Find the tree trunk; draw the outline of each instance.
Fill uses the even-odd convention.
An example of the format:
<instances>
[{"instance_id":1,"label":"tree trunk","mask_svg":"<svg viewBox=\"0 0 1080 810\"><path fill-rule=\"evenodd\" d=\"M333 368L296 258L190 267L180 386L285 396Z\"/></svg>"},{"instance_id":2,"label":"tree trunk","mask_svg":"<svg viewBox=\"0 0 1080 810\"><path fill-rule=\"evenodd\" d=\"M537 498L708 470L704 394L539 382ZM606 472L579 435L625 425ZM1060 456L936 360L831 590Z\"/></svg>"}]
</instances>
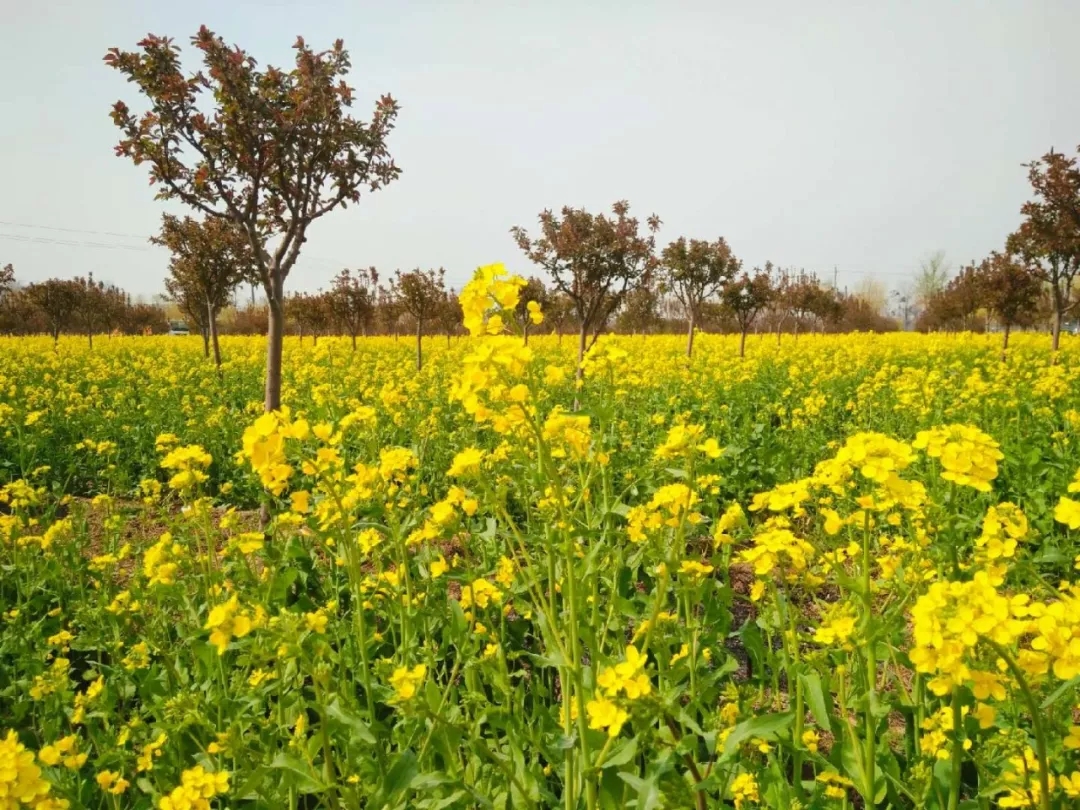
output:
<instances>
[{"instance_id":1,"label":"tree trunk","mask_svg":"<svg viewBox=\"0 0 1080 810\"><path fill-rule=\"evenodd\" d=\"M313 346L317 346L318 332L318 330L312 329Z\"/></svg>"},{"instance_id":2,"label":"tree trunk","mask_svg":"<svg viewBox=\"0 0 1080 810\"><path fill-rule=\"evenodd\" d=\"M54 348L58 348L59 328L55 326L52 330L52 335L54 339Z\"/></svg>"},{"instance_id":3,"label":"tree trunk","mask_svg":"<svg viewBox=\"0 0 1080 810\"><path fill-rule=\"evenodd\" d=\"M209 338L209 332L207 328L203 327L200 331L203 339L204 345L204 358L208 359L210 357Z\"/></svg>"},{"instance_id":4,"label":"tree trunk","mask_svg":"<svg viewBox=\"0 0 1080 810\"><path fill-rule=\"evenodd\" d=\"M527 346L529 341L529 323L527 319L523 325L523 331L524 345Z\"/></svg>"},{"instance_id":5,"label":"tree trunk","mask_svg":"<svg viewBox=\"0 0 1080 810\"><path fill-rule=\"evenodd\" d=\"M88 337L89 349L92 350L93 348L93 331L92 327L88 329L87 335Z\"/></svg>"},{"instance_id":6,"label":"tree trunk","mask_svg":"<svg viewBox=\"0 0 1080 810\"><path fill-rule=\"evenodd\" d=\"M686 357L689 359L692 355L694 340L695 320L692 313L688 319L687 343L686 348Z\"/></svg>"},{"instance_id":7,"label":"tree trunk","mask_svg":"<svg viewBox=\"0 0 1080 810\"><path fill-rule=\"evenodd\" d=\"M558 345L561 347L563 340L563 332L561 328L560 327L557 331L558 339Z\"/></svg>"},{"instance_id":8,"label":"tree trunk","mask_svg":"<svg viewBox=\"0 0 1080 810\"><path fill-rule=\"evenodd\" d=\"M447 330L446 336L447 346L448 348L451 344L451 332Z\"/></svg>"},{"instance_id":9,"label":"tree trunk","mask_svg":"<svg viewBox=\"0 0 1080 810\"><path fill-rule=\"evenodd\" d=\"M355 353L357 346L357 336L354 330L351 334L352 349Z\"/></svg>"},{"instance_id":10,"label":"tree trunk","mask_svg":"<svg viewBox=\"0 0 1080 810\"><path fill-rule=\"evenodd\" d=\"M575 376L576 380L580 381L583 377L583 360L586 349L586 342L587 330L584 324L580 327L579 334L577 360L577 366Z\"/></svg>"},{"instance_id":11,"label":"tree trunk","mask_svg":"<svg viewBox=\"0 0 1080 810\"><path fill-rule=\"evenodd\" d=\"M1059 348L1062 317L1061 307L1055 299L1055 307L1052 319L1052 351L1056 354Z\"/></svg>"},{"instance_id":12,"label":"tree trunk","mask_svg":"<svg viewBox=\"0 0 1080 810\"><path fill-rule=\"evenodd\" d=\"M740 358L745 358L745 347L746 341L747 331L744 327L740 334L739 353Z\"/></svg>"},{"instance_id":13,"label":"tree trunk","mask_svg":"<svg viewBox=\"0 0 1080 810\"><path fill-rule=\"evenodd\" d=\"M221 358L216 320L215 314L209 300L207 306L207 310L210 338L212 344L215 363L217 369L220 375L221 367Z\"/></svg>"},{"instance_id":14,"label":"tree trunk","mask_svg":"<svg viewBox=\"0 0 1080 810\"><path fill-rule=\"evenodd\" d=\"M1007 351L1010 333L1010 325L1007 321L1004 325L1004 329L1002 346L1001 357L1002 362L1005 362L1007 358Z\"/></svg>"},{"instance_id":15,"label":"tree trunk","mask_svg":"<svg viewBox=\"0 0 1080 810\"><path fill-rule=\"evenodd\" d=\"M419 372L422 368L422 322L418 317L417 321L416 338L417 342L416 347L416 368Z\"/></svg>"},{"instance_id":16,"label":"tree trunk","mask_svg":"<svg viewBox=\"0 0 1080 810\"><path fill-rule=\"evenodd\" d=\"M264 407L267 412L278 410L281 405L282 367L284 324L282 282L275 269L273 279L273 294L268 306L267 358Z\"/></svg>"}]
</instances>

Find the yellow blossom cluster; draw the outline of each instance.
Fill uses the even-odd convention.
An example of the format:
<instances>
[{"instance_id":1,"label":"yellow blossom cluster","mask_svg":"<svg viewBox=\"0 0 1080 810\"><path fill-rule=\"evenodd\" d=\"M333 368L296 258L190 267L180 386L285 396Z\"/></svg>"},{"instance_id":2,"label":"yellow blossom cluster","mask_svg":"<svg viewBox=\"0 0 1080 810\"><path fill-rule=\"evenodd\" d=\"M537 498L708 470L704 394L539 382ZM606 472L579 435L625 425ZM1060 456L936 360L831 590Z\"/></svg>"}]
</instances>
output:
<instances>
[{"instance_id":1,"label":"yellow blossom cluster","mask_svg":"<svg viewBox=\"0 0 1080 810\"><path fill-rule=\"evenodd\" d=\"M648 504L632 507L627 514L627 533L630 540L636 543L644 542L648 535L665 527L678 527L683 520L694 526L703 520L703 516L694 509L701 498L687 485L680 483L675 483L662 486L655 492Z\"/></svg>"},{"instance_id":2,"label":"yellow blossom cluster","mask_svg":"<svg viewBox=\"0 0 1080 810\"><path fill-rule=\"evenodd\" d=\"M962 486L967 486L983 492L989 492L991 488L990 482L997 477L998 469L997 462L1004 457L997 441L976 427L970 425L954 424L918 432L913 445L916 449L924 450L929 457L938 459L943 469L942 478Z\"/></svg>"},{"instance_id":3,"label":"yellow blossom cluster","mask_svg":"<svg viewBox=\"0 0 1080 810\"><path fill-rule=\"evenodd\" d=\"M200 765L184 771L181 776L181 784L172 790L168 795L161 798L159 805L160 810L209 810L212 798L228 793L230 775L227 771L209 772Z\"/></svg>"}]
</instances>

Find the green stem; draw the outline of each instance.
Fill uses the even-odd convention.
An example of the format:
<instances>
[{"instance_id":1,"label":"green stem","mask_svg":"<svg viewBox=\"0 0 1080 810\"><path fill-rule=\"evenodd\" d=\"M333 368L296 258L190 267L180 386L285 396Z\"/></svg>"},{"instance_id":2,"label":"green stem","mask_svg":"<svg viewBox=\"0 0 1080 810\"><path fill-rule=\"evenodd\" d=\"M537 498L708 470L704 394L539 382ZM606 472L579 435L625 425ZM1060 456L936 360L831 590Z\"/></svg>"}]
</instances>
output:
<instances>
[{"instance_id":1,"label":"green stem","mask_svg":"<svg viewBox=\"0 0 1080 810\"><path fill-rule=\"evenodd\" d=\"M1047 743L1040 712L1041 710L1023 672L1010 652L1000 645L988 639L986 641L1005 662L1016 681L1029 710L1036 743L1036 755L1039 767L1039 778L1041 791L1040 800L1040 810L1050 810L1050 795L1049 774L1047 758Z\"/></svg>"}]
</instances>

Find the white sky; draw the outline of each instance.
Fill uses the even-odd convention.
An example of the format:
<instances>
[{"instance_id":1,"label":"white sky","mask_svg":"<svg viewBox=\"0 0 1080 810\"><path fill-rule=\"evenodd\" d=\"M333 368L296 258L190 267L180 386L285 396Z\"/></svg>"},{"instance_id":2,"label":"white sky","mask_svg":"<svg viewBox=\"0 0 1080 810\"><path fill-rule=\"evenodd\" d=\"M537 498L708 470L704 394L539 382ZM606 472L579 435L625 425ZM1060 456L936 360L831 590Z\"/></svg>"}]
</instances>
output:
<instances>
[{"instance_id":1,"label":"white sky","mask_svg":"<svg viewBox=\"0 0 1080 810\"><path fill-rule=\"evenodd\" d=\"M1074 90L1080 67L1080 2L992 0L920 0L916 2L570 2L183 2L0 0L0 264L13 262L20 281L93 274L143 296L161 291L168 253L146 243L163 210L147 185L146 170L111 154L118 135L107 114L117 98L139 107L133 89L100 61L109 45L131 48L147 31L175 37L183 45L203 22L265 63L287 65L297 33L319 48L342 36L353 55L358 114L367 115L376 96L389 91L403 108L389 145L404 174L393 186L315 224L288 288L315 290L345 266L376 265L385 276L397 268L444 266L455 287L478 265L499 260L526 274L531 270L507 233L512 224L533 225L540 209L568 204L599 210L624 197L642 218L655 211L665 222L660 238L725 236L745 263L804 267L853 287L867 277L898 287L928 252L943 248L954 264L979 258L1002 245L1028 192L1022 163L1054 147L1071 153L1080 141L1080 110Z\"/></svg>"}]
</instances>

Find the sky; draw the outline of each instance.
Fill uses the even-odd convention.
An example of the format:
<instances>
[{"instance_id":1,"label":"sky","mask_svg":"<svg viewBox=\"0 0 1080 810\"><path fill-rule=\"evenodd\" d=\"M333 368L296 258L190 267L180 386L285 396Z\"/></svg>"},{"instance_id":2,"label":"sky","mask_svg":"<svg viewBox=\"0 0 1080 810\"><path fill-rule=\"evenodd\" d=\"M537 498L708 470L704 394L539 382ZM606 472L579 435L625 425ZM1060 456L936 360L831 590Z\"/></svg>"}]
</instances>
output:
<instances>
[{"instance_id":1,"label":"sky","mask_svg":"<svg viewBox=\"0 0 1080 810\"><path fill-rule=\"evenodd\" d=\"M147 298L161 291L169 253L147 243L165 209L148 185L146 169L112 154L119 135L107 114L118 98L140 110L135 90L101 61L109 46L131 49L147 32L170 36L184 46L185 68L199 67L187 42L203 23L265 64L289 66L297 34L319 49L342 37L353 58L354 115L367 117L380 94L394 95L402 109L388 146L403 174L392 185L316 222L286 289L315 291L344 267L376 266L385 277L397 269L444 267L450 284L459 287L478 265L501 261L522 274L535 272L508 234L512 225L534 228L539 211L568 205L601 212L622 198L641 219L656 212L664 223L657 239L725 237L748 268L765 262L805 269L853 288L870 281L901 289L929 253L942 249L955 267L1001 248L1029 194L1023 164L1053 148L1073 153L1080 139L1075 79L1080 73L1080 3L1068 0L917 0L901 3L602 0L531 2L222 2L139 0L0 0L0 265L12 262L20 282L87 274Z\"/></svg>"}]
</instances>

